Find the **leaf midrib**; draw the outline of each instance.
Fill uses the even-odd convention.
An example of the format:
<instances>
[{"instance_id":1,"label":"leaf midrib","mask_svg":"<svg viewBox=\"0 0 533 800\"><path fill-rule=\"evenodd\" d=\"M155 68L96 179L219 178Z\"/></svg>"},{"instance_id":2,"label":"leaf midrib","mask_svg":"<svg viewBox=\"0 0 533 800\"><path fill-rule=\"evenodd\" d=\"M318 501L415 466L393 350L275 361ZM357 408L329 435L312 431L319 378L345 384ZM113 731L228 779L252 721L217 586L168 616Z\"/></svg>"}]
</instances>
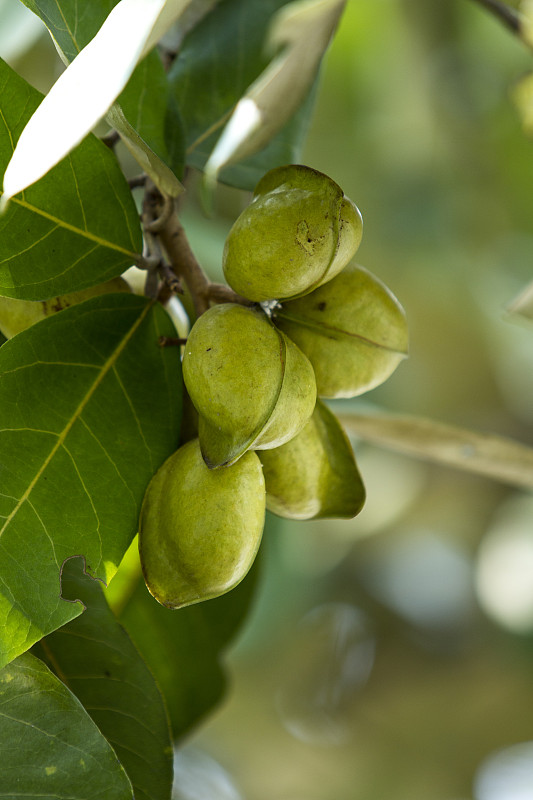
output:
<instances>
[{"instance_id":1,"label":"leaf midrib","mask_svg":"<svg viewBox=\"0 0 533 800\"><path fill-rule=\"evenodd\" d=\"M0 529L0 538L28 498L39 480L66 439L75 422L80 418L83 411L109 371L114 365L153 305L152 301L145 306L139 317L104 364L95 380L80 402L64 429L59 433L55 444L23 494L9 515Z\"/></svg>"},{"instance_id":2,"label":"leaf midrib","mask_svg":"<svg viewBox=\"0 0 533 800\"><path fill-rule=\"evenodd\" d=\"M33 205L22 199L14 197L9 201L26 209L55 223L58 227L63 228L75 234L94 242L103 247L117 251L126 255L134 261L138 260L139 254L106 240L91 232L77 227Z\"/></svg>"}]
</instances>

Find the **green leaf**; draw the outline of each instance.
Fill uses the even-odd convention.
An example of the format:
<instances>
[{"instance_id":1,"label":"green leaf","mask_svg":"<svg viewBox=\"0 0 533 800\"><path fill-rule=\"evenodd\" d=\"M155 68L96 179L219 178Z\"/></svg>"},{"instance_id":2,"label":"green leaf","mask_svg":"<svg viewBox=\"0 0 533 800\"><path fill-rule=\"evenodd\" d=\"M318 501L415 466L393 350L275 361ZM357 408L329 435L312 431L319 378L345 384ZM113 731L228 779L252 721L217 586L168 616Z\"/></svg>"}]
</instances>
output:
<instances>
[{"instance_id":1,"label":"green leaf","mask_svg":"<svg viewBox=\"0 0 533 800\"><path fill-rule=\"evenodd\" d=\"M133 786L136 800L169 800L172 786L172 745L168 720L162 697L153 677L128 636L108 607L101 586L82 572L80 560L75 558L66 562L62 576L63 596L70 600L80 599L86 607L85 613L38 643L33 650L77 697L101 732L112 745Z\"/></svg>"},{"instance_id":2,"label":"green leaf","mask_svg":"<svg viewBox=\"0 0 533 800\"><path fill-rule=\"evenodd\" d=\"M188 163L202 170L222 130L239 99L267 65L269 60L265 50L265 34L275 12L286 4L287 0L227 0L214 8L186 37L168 76L186 126L187 156ZM302 106L294 119L284 127L267 148L238 165L222 171L218 179L241 188L252 189L263 174L273 167L298 161L312 105L312 96Z\"/></svg>"},{"instance_id":3,"label":"green leaf","mask_svg":"<svg viewBox=\"0 0 533 800\"><path fill-rule=\"evenodd\" d=\"M38 658L26 653L0 672L0 795L8 800L22 797L26 800L52 800L56 798L75 798L79 800L131 800L133 796L131 785L114 752L80 703Z\"/></svg>"},{"instance_id":4,"label":"green leaf","mask_svg":"<svg viewBox=\"0 0 533 800\"><path fill-rule=\"evenodd\" d=\"M176 175L182 176L185 159L185 144L183 126L177 105L171 93L164 68L158 53L154 50L136 67L127 85L107 115L107 120L119 133L124 143L145 172L150 176L162 193L176 198L184 189Z\"/></svg>"},{"instance_id":5,"label":"green leaf","mask_svg":"<svg viewBox=\"0 0 533 800\"><path fill-rule=\"evenodd\" d=\"M253 598L258 576L260 558L256 558L250 572L237 587L223 596L177 610L170 610L160 605L151 597L141 580L121 616L121 621L151 668L164 695L169 713L174 739L180 739L194 727L222 698L226 684L225 674L221 665L221 656L243 623Z\"/></svg>"},{"instance_id":6,"label":"green leaf","mask_svg":"<svg viewBox=\"0 0 533 800\"><path fill-rule=\"evenodd\" d=\"M241 98L213 151L205 168L210 181L216 179L221 169L226 165L240 161L264 147L298 109L316 78L321 60L330 42L343 11L346 0L296 0L279 11L272 21L267 42L269 51L273 54L272 60Z\"/></svg>"},{"instance_id":7,"label":"green leaf","mask_svg":"<svg viewBox=\"0 0 533 800\"><path fill-rule=\"evenodd\" d=\"M218 180L228 185L245 190L252 191L264 174L273 168L287 164L295 164L301 161L303 147L316 97L317 82L316 81L305 101L297 112L271 140L268 145L250 157L239 162L223 168L218 176ZM203 170L219 137L219 129L202 141L188 156L188 163L198 169Z\"/></svg>"},{"instance_id":8,"label":"green leaf","mask_svg":"<svg viewBox=\"0 0 533 800\"><path fill-rule=\"evenodd\" d=\"M71 62L79 52L96 34L113 7L117 4L119 0L93 0L81 3L52 0L21 0L24 4L42 20L50 32L66 62Z\"/></svg>"},{"instance_id":9,"label":"green leaf","mask_svg":"<svg viewBox=\"0 0 533 800\"><path fill-rule=\"evenodd\" d=\"M127 85L117 101L126 119L142 140L135 148L126 130L120 130L128 149L135 149L134 155L139 161L139 147L144 150L144 158L152 161L155 176L160 173L165 184L157 183L163 191L173 185L172 195L178 194L179 181L165 173L165 165L180 178L184 162L184 141L179 113L170 95L165 72L157 52L153 50L135 69ZM94 2L81 4L63 3L61 9L56 0L23 0L26 4L44 22L60 49L66 62L70 63L95 35L118 0L98 0ZM109 122L115 126L119 124L117 119L112 117ZM164 164L158 163L160 158Z\"/></svg>"},{"instance_id":10,"label":"green leaf","mask_svg":"<svg viewBox=\"0 0 533 800\"><path fill-rule=\"evenodd\" d=\"M34 301L81 289L104 281L119 274L135 260L142 247L142 235L137 211L130 190L114 156L95 136L89 136L65 159L40 181L21 195L12 199L7 211L0 217L0 294ZM0 59L0 173L5 169L23 127L42 97Z\"/></svg>"},{"instance_id":11,"label":"green leaf","mask_svg":"<svg viewBox=\"0 0 533 800\"><path fill-rule=\"evenodd\" d=\"M120 0L106 19L96 35L66 68L29 119L20 136L4 175L4 201L18 194L39 180L53 167L69 154L107 113L126 85L139 61L152 50L160 38L195 0Z\"/></svg>"},{"instance_id":12,"label":"green leaf","mask_svg":"<svg viewBox=\"0 0 533 800\"><path fill-rule=\"evenodd\" d=\"M6 663L41 638L80 614L81 606L60 599L60 572L65 559L81 554L86 560L88 571L106 582L112 578L137 528L139 510L147 484L160 465L177 447L181 399L180 359L177 348L160 348L158 342L159 335L173 336L174 328L164 309L142 298L124 294L104 295L74 306L46 319L7 341L0 350L0 470L2 490L0 497L0 631L0 666Z\"/></svg>"},{"instance_id":13,"label":"green leaf","mask_svg":"<svg viewBox=\"0 0 533 800\"><path fill-rule=\"evenodd\" d=\"M179 178L183 174L185 142L182 123L176 103L170 91L165 70L158 53L154 50L137 66L130 80L117 101L128 121L139 135Z\"/></svg>"}]
</instances>

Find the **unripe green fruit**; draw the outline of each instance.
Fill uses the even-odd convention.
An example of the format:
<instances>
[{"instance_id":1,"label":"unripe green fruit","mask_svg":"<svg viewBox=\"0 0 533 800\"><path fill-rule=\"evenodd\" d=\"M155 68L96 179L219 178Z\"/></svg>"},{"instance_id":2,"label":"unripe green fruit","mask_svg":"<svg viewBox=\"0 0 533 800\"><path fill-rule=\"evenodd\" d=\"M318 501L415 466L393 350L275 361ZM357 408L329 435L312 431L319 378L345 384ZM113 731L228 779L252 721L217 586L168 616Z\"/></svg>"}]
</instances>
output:
<instances>
[{"instance_id":1,"label":"unripe green fruit","mask_svg":"<svg viewBox=\"0 0 533 800\"><path fill-rule=\"evenodd\" d=\"M276 449L261 452L259 456L263 465L267 496L266 501L267 509L280 516L292 519L333 518L352 518L362 509L365 499L365 490L355 460L351 444L335 416L321 401L317 401L314 413L301 432L288 443Z\"/></svg>"},{"instance_id":2,"label":"unripe green fruit","mask_svg":"<svg viewBox=\"0 0 533 800\"><path fill-rule=\"evenodd\" d=\"M199 438L204 459L210 468L233 463L247 450L273 448L285 443L298 433L313 412L316 398L316 386L313 370L308 360L292 341L274 326L263 312L235 304L222 304L211 308L198 318L189 335L183 359L183 378L191 399L199 414Z\"/></svg>"},{"instance_id":3,"label":"unripe green fruit","mask_svg":"<svg viewBox=\"0 0 533 800\"><path fill-rule=\"evenodd\" d=\"M385 381L407 354L408 338L405 312L395 297L379 279L362 267L352 264L347 267L334 279L305 297L285 302L275 312L275 324L295 342L311 361L315 372L318 396L330 398L343 398L356 396L370 390Z\"/></svg>"},{"instance_id":4,"label":"unripe green fruit","mask_svg":"<svg viewBox=\"0 0 533 800\"><path fill-rule=\"evenodd\" d=\"M308 167L297 165L290 165L269 171L256 187L253 202L237 219L226 240L223 256L223 267L226 280L237 293L256 302L294 297L306 294L337 275L355 254L362 236L362 219L356 206L344 196L339 186L327 176Z\"/></svg>"},{"instance_id":5,"label":"unripe green fruit","mask_svg":"<svg viewBox=\"0 0 533 800\"><path fill-rule=\"evenodd\" d=\"M49 316L93 297L108 293L123 292L130 292L130 287L126 281L119 276L104 283L93 286L87 289L52 298L44 301L30 301L6 297L0 297L0 330L8 339Z\"/></svg>"},{"instance_id":6,"label":"unripe green fruit","mask_svg":"<svg viewBox=\"0 0 533 800\"><path fill-rule=\"evenodd\" d=\"M261 463L254 452L247 453L235 465L211 471L204 463L197 438L185 444L166 461L150 482L142 506L139 530L139 548L143 572L149 591L162 604L170 608L178 608L222 595L236 586L245 576L254 561L262 536L265 511L265 491Z\"/></svg>"}]
</instances>

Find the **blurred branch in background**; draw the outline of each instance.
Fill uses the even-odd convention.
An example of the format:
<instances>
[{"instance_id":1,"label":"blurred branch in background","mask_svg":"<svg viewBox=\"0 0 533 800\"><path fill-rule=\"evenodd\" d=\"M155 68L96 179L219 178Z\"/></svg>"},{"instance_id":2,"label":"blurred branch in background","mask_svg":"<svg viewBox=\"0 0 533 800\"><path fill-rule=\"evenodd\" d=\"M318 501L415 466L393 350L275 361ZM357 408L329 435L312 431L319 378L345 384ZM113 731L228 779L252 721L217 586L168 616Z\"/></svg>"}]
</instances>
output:
<instances>
[{"instance_id":1,"label":"blurred branch in background","mask_svg":"<svg viewBox=\"0 0 533 800\"><path fill-rule=\"evenodd\" d=\"M497 0L472 0L491 12L495 16L509 29L514 33L521 36L521 31L522 23L521 16L516 10Z\"/></svg>"},{"instance_id":2,"label":"blurred branch in background","mask_svg":"<svg viewBox=\"0 0 533 800\"><path fill-rule=\"evenodd\" d=\"M349 433L406 454L487 476L518 487L533 489L533 449L507 438L463 429L420 417L379 413L350 414L338 414L341 422Z\"/></svg>"}]
</instances>

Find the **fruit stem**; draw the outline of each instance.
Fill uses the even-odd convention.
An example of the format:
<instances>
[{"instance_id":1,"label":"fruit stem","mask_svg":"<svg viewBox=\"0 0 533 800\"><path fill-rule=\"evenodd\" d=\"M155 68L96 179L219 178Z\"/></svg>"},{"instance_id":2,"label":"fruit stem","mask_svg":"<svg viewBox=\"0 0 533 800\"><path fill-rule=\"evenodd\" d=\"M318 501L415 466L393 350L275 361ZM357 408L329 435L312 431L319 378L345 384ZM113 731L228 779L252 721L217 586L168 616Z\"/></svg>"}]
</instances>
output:
<instances>
[{"instance_id":1,"label":"fruit stem","mask_svg":"<svg viewBox=\"0 0 533 800\"><path fill-rule=\"evenodd\" d=\"M176 281L181 278L187 287L192 297L195 313L197 317L209 308L209 292L210 282L191 249L184 230L179 220L174 201L170 198L164 198L151 182L147 182L147 187L143 204L143 221L146 237L159 237L170 263L165 279L168 284L168 275L173 271Z\"/></svg>"},{"instance_id":2,"label":"fruit stem","mask_svg":"<svg viewBox=\"0 0 533 800\"><path fill-rule=\"evenodd\" d=\"M209 298L212 302L219 303L230 302L252 307L257 304L253 301L245 298L238 294L227 285L218 283L211 283L209 287Z\"/></svg>"}]
</instances>

